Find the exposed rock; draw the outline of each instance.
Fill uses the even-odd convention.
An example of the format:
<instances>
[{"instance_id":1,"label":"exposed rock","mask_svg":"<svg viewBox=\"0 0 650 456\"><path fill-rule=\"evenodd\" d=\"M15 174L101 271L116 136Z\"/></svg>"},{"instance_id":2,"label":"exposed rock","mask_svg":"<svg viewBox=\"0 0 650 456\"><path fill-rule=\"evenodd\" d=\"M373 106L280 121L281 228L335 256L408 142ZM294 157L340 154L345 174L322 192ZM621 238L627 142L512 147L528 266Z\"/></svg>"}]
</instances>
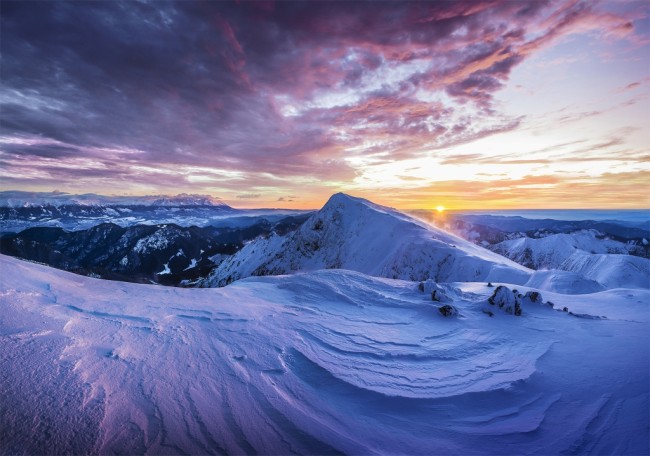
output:
<instances>
[{"instance_id":1,"label":"exposed rock","mask_svg":"<svg viewBox=\"0 0 650 456\"><path fill-rule=\"evenodd\" d=\"M529 291L524 295L524 299L528 299L531 303L542 303L543 301L541 293L540 293L536 291Z\"/></svg>"},{"instance_id":2,"label":"exposed rock","mask_svg":"<svg viewBox=\"0 0 650 456\"><path fill-rule=\"evenodd\" d=\"M439 302L448 302L453 301L448 296L445 289L433 280L430 279L420 283L419 288L422 292L430 294L432 301Z\"/></svg>"},{"instance_id":3,"label":"exposed rock","mask_svg":"<svg viewBox=\"0 0 650 456\"><path fill-rule=\"evenodd\" d=\"M569 314L578 318L589 319L596 320L607 319L607 317L605 316L599 316L581 313L578 313L568 312Z\"/></svg>"},{"instance_id":4,"label":"exposed rock","mask_svg":"<svg viewBox=\"0 0 650 456\"><path fill-rule=\"evenodd\" d=\"M438 308L439 312L445 317L457 316L458 315L458 311L454 306L447 304Z\"/></svg>"},{"instance_id":5,"label":"exposed rock","mask_svg":"<svg viewBox=\"0 0 650 456\"><path fill-rule=\"evenodd\" d=\"M530 291L525 294L521 300L522 304L529 304L545 305L553 308L555 304L550 301L544 303L541 293L536 291Z\"/></svg>"},{"instance_id":6,"label":"exposed rock","mask_svg":"<svg viewBox=\"0 0 650 456\"><path fill-rule=\"evenodd\" d=\"M517 290L511 290L505 286L502 285L497 287L492 295L488 300L488 303L493 306L497 307L509 314L513 314L516 316L520 316L522 312L520 299Z\"/></svg>"}]
</instances>

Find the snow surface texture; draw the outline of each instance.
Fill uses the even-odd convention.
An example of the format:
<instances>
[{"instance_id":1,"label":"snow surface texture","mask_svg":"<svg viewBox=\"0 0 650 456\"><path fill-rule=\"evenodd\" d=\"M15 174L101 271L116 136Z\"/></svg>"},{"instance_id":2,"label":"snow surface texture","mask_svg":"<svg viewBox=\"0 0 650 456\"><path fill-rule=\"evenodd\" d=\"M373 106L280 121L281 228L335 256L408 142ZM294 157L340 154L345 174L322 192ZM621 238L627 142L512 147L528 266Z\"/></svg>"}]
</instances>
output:
<instances>
[{"instance_id":1,"label":"snow surface texture","mask_svg":"<svg viewBox=\"0 0 650 456\"><path fill-rule=\"evenodd\" d=\"M332 196L325 206L310 218L296 231L285 236L273 236L252 242L220 265L213 272L201 285L205 287L224 286L236 280L250 276L287 274L298 271L312 271L322 269L348 269L375 276L408 280L463 281L507 281L511 283L526 283L531 274L530 270L503 257L439 229L392 209L376 205L366 200L339 193Z\"/></svg>"},{"instance_id":2,"label":"snow surface texture","mask_svg":"<svg viewBox=\"0 0 650 456\"><path fill-rule=\"evenodd\" d=\"M321 271L289 276L250 278L221 289L180 289L100 281L0 255L0 453L61 453L324 454L649 454L649 290L623 289L573 296L543 292L543 299L521 298L522 316L514 316L487 302L497 288L481 283L433 284L374 278L350 271ZM429 293L435 290L459 312L455 317L444 317ZM493 318L482 312L485 305L495 309ZM516 286L521 295L532 290ZM555 309L544 303L553 300Z\"/></svg>"}]
</instances>

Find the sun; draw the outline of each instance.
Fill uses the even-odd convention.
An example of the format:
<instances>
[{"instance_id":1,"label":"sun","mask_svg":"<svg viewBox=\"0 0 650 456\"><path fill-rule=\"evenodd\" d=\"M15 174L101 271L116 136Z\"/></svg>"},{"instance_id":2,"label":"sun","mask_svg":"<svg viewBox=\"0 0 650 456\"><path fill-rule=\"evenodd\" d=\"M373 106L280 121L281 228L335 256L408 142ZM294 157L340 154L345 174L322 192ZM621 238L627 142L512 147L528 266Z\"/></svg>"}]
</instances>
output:
<instances>
[{"instance_id":1,"label":"sun","mask_svg":"<svg viewBox=\"0 0 650 456\"><path fill-rule=\"evenodd\" d=\"M445 207L441 205L438 205L436 208L437 212L440 213L441 213L445 211Z\"/></svg>"}]
</instances>

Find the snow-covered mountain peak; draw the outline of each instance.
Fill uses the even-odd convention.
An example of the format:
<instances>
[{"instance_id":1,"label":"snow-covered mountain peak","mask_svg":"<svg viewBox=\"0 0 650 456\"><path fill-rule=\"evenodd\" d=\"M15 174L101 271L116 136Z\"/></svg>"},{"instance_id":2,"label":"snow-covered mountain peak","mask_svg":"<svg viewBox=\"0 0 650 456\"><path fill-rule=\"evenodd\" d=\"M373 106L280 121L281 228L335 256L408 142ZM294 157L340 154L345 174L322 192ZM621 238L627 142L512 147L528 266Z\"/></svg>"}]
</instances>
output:
<instances>
[{"instance_id":1,"label":"snow-covered mountain peak","mask_svg":"<svg viewBox=\"0 0 650 456\"><path fill-rule=\"evenodd\" d=\"M390 208L381 206L364 199L337 193L296 231L287 236L274 236L252 242L239 252L222 263L202 285L207 286L223 286L237 279L253 275L272 275L321 269L349 269L375 276L411 280L434 279L438 281L508 280L513 283L525 283L530 274L529 270L513 262L464 240Z\"/></svg>"},{"instance_id":2,"label":"snow-covered mountain peak","mask_svg":"<svg viewBox=\"0 0 650 456\"><path fill-rule=\"evenodd\" d=\"M220 206L228 207L225 203L219 199L210 195L190 194L183 193L173 196L167 196L151 197L151 201L149 204L153 206Z\"/></svg>"},{"instance_id":3,"label":"snow-covered mountain peak","mask_svg":"<svg viewBox=\"0 0 650 456\"><path fill-rule=\"evenodd\" d=\"M330 196L327 202L323 207L324 210L328 205L333 204L341 204L352 203L369 202L369 201L361 198L352 196L342 192L338 192Z\"/></svg>"},{"instance_id":4,"label":"snow-covered mountain peak","mask_svg":"<svg viewBox=\"0 0 650 456\"><path fill-rule=\"evenodd\" d=\"M332 195L327 202L321 209L321 212L326 212L332 210L342 210L351 211L367 209L372 209L378 211L390 210L390 209L376 204L366 199L349 195L345 193L340 192Z\"/></svg>"},{"instance_id":5,"label":"snow-covered mountain peak","mask_svg":"<svg viewBox=\"0 0 650 456\"><path fill-rule=\"evenodd\" d=\"M315 224L321 224L326 221L336 226L340 225L344 219L348 221L362 217L369 212L381 212L381 206L378 206L365 199L351 196L344 193L336 193L330 197L326 203L318 212L314 218Z\"/></svg>"},{"instance_id":6,"label":"snow-covered mountain peak","mask_svg":"<svg viewBox=\"0 0 650 456\"><path fill-rule=\"evenodd\" d=\"M364 211L372 211L390 215L396 218L409 221L422 226L430 227L430 225L424 223L420 220L407 215L395 209L377 204L364 198L356 197L340 192L331 196L325 205L321 208L320 213L327 213L333 211L342 211L350 213L352 215L359 215Z\"/></svg>"},{"instance_id":7,"label":"snow-covered mountain peak","mask_svg":"<svg viewBox=\"0 0 650 456\"><path fill-rule=\"evenodd\" d=\"M377 204L363 198L353 196L343 193L337 193L332 195L325 205L312 217L315 225L325 226L327 220L334 226L341 226L346 224L357 224L371 225L375 223L384 222L393 227L399 224L401 231L425 233L430 236L449 244L463 244L472 245L461 238L428 224L421 220L410 216L395 209Z\"/></svg>"}]
</instances>

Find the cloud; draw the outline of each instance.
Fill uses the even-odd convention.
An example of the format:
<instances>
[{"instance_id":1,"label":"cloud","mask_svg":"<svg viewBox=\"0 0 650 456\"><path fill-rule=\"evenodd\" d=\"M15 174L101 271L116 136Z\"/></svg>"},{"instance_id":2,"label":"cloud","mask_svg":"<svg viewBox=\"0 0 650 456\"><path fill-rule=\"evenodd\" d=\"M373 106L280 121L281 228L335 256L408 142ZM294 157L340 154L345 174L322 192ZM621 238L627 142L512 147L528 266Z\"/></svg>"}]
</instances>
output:
<instances>
[{"instance_id":1,"label":"cloud","mask_svg":"<svg viewBox=\"0 0 650 456\"><path fill-rule=\"evenodd\" d=\"M453 2L265 2L6 2L1 19L3 53L0 131L0 158L4 170L3 185L78 185L82 179L100 186L129 183L149 188L210 186L235 192L246 191L242 182L252 178L257 188L294 188L286 182L326 183L331 187L353 181L362 171L357 163L386 162L416 157L519 128L522 118L502 111L493 98L507 83L513 70L537 51L570 34L597 31L610 40L634 34L628 18L581 1L502 2L473 0Z\"/></svg>"},{"instance_id":2,"label":"cloud","mask_svg":"<svg viewBox=\"0 0 650 456\"><path fill-rule=\"evenodd\" d=\"M378 202L408 209L430 209L441 203L447 208L460 209L525 208L556 208L560 207L581 209L608 207L614 196L618 202L618 209L648 207L650 200L647 190L647 183L650 178L650 171L644 170L639 172L606 173L599 177L587 176L573 176L569 178L557 175L526 176L520 179L503 179L487 182L464 180L455 180L441 181L425 187L392 189L390 197L376 191L372 193L358 192L359 196L371 198ZM558 206L558 202L563 202L562 206Z\"/></svg>"},{"instance_id":3,"label":"cloud","mask_svg":"<svg viewBox=\"0 0 650 456\"><path fill-rule=\"evenodd\" d=\"M258 193L249 193L247 194L242 194L236 195L236 198L243 199L257 199L261 197L262 195Z\"/></svg>"}]
</instances>

